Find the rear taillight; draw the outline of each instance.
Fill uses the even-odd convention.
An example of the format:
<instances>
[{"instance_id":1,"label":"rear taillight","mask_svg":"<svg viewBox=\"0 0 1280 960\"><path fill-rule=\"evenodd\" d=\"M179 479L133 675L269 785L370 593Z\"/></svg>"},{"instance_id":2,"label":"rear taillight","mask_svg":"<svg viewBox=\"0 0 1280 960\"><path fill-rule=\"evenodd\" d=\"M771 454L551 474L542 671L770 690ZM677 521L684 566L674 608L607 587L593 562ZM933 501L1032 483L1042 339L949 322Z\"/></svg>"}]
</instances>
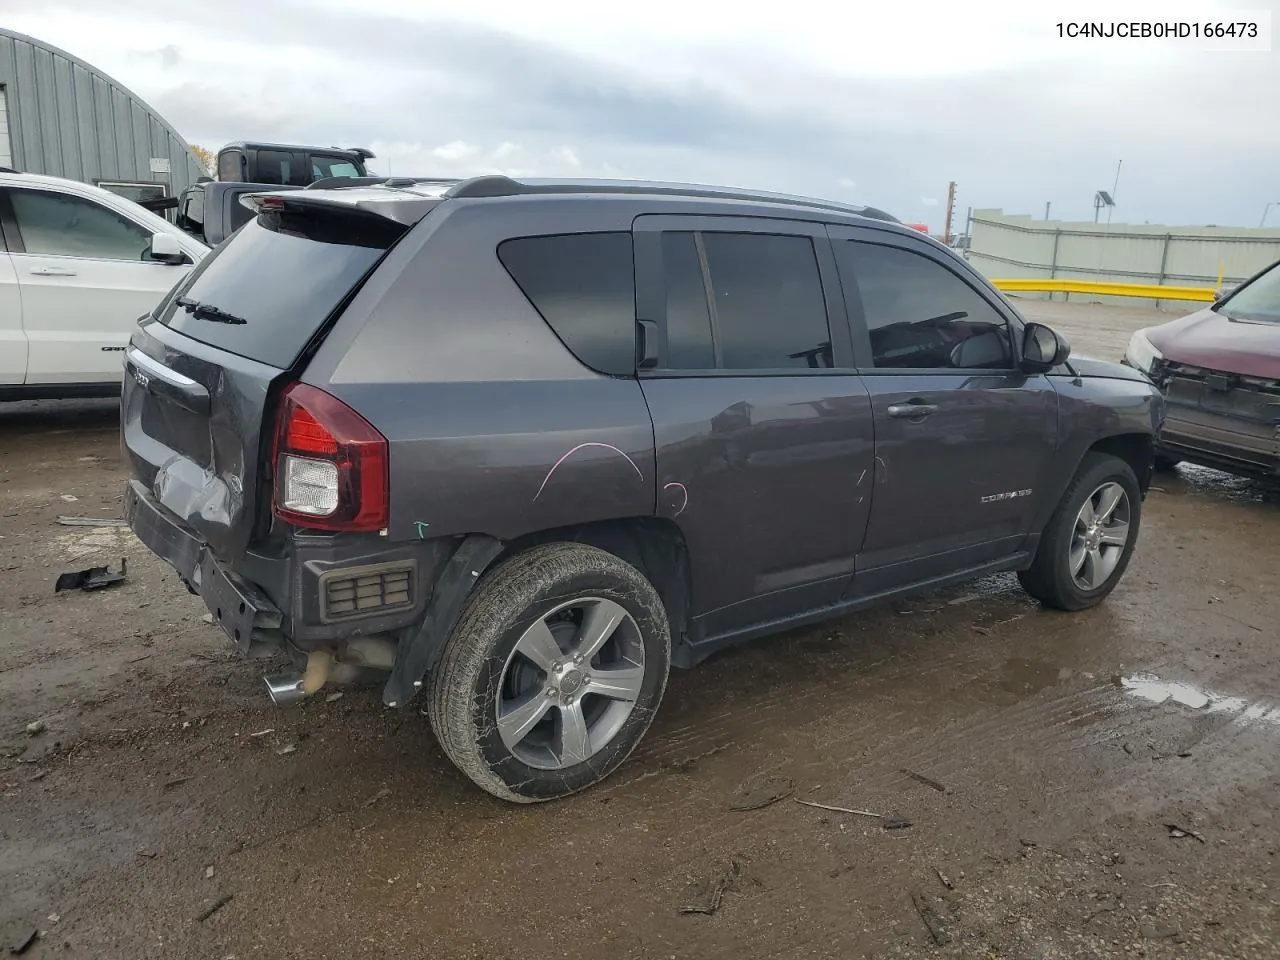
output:
<instances>
[{"instance_id":1,"label":"rear taillight","mask_svg":"<svg viewBox=\"0 0 1280 960\"><path fill-rule=\"evenodd\" d=\"M386 439L362 417L338 399L313 386L297 382L284 391L279 408L273 458L275 472L273 504L275 515L287 522L311 528L338 531L378 532L386 527L388 518L388 447Z\"/></svg>"}]
</instances>

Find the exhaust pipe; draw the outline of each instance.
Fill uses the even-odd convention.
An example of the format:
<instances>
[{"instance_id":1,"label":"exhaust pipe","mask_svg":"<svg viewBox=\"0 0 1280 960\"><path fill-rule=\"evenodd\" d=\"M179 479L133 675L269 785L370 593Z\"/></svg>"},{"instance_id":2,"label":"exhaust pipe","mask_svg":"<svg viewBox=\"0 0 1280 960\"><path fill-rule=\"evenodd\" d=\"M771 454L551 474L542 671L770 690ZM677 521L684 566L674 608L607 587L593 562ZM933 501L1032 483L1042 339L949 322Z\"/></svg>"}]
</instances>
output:
<instances>
[{"instance_id":1,"label":"exhaust pipe","mask_svg":"<svg viewBox=\"0 0 1280 960\"><path fill-rule=\"evenodd\" d=\"M294 672L271 675L264 677L271 701L277 705L283 705L295 702L302 699L304 695L302 691L302 675Z\"/></svg>"},{"instance_id":2,"label":"exhaust pipe","mask_svg":"<svg viewBox=\"0 0 1280 960\"><path fill-rule=\"evenodd\" d=\"M301 674L293 672L264 677L272 701L278 705L293 703L317 692L327 680L334 661L332 653L325 651L314 651L309 653L305 671Z\"/></svg>"}]
</instances>

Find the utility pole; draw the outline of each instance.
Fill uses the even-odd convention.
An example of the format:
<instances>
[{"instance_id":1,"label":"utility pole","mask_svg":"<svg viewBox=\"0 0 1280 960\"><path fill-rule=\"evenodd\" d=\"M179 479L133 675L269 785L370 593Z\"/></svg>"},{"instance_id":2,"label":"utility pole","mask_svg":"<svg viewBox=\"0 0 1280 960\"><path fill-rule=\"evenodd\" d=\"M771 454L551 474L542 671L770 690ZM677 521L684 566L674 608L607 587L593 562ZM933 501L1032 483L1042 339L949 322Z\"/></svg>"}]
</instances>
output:
<instances>
[{"instance_id":1,"label":"utility pole","mask_svg":"<svg viewBox=\"0 0 1280 960\"><path fill-rule=\"evenodd\" d=\"M1110 223L1118 189L1118 184L1121 168L1123 160L1118 160L1117 167L1111 197L1113 202L1108 208L1108 226Z\"/></svg>"},{"instance_id":2,"label":"utility pole","mask_svg":"<svg viewBox=\"0 0 1280 960\"><path fill-rule=\"evenodd\" d=\"M945 219L944 234L944 243L950 246L951 240L951 232L954 210L956 187L956 182L952 181L949 184Z\"/></svg>"}]
</instances>

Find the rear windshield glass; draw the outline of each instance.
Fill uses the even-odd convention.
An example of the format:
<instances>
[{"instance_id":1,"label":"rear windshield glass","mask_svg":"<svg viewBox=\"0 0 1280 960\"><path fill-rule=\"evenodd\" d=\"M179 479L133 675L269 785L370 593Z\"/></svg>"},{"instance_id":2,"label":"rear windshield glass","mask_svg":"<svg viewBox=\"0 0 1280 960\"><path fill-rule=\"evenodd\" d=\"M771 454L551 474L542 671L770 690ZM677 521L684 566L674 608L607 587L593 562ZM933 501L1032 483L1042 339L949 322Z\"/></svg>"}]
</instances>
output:
<instances>
[{"instance_id":1,"label":"rear windshield glass","mask_svg":"<svg viewBox=\"0 0 1280 960\"><path fill-rule=\"evenodd\" d=\"M1217 311L1233 319L1280 323L1280 264L1277 264L1217 306Z\"/></svg>"},{"instance_id":2,"label":"rear windshield glass","mask_svg":"<svg viewBox=\"0 0 1280 960\"><path fill-rule=\"evenodd\" d=\"M404 228L372 215L273 212L261 214L200 264L161 309L160 321L191 338L241 356L284 369L289 367L345 296L357 286Z\"/></svg>"}]
</instances>

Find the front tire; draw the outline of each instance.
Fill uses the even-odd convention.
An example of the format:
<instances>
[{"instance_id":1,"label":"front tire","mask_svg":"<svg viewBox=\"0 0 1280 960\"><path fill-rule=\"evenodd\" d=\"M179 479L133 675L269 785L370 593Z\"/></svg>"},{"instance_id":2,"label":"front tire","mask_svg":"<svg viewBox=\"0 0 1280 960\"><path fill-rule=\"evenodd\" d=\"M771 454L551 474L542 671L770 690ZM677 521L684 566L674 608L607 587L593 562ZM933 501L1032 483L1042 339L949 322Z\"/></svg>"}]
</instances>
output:
<instances>
[{"instance_id":1,"label":"front tire","mask_svg":"<svg viewBox=\"0 0 1280 960\"><path fill-rule=\"evenodd\" d=\"M665 690L670 661L670 633L665 609L651 583L636 569L609 552L581 544L556 543L535 547L507 559L486 575L469 599L428 683L428 717L448 758L481 788L511 802L538 802L567 796L601 781L619 767L645 734Z\"/></svg>"},{"instance_id":2,"label":"front tire","mask_svg":"<svg viewBox=\"0 0 1280 960\"><path fill-rule=\"evenodd\" d=\"M1018 574L1025 591L1046 606L1067 611L1086 609L1102 601L1118 584L1130 560L1139 531L1141 515L1141 494L1134 471L1125 461L1110 455L1091 453L1086 456L1042 534L1031 568Z\"/></svg>"}]
</instances>

